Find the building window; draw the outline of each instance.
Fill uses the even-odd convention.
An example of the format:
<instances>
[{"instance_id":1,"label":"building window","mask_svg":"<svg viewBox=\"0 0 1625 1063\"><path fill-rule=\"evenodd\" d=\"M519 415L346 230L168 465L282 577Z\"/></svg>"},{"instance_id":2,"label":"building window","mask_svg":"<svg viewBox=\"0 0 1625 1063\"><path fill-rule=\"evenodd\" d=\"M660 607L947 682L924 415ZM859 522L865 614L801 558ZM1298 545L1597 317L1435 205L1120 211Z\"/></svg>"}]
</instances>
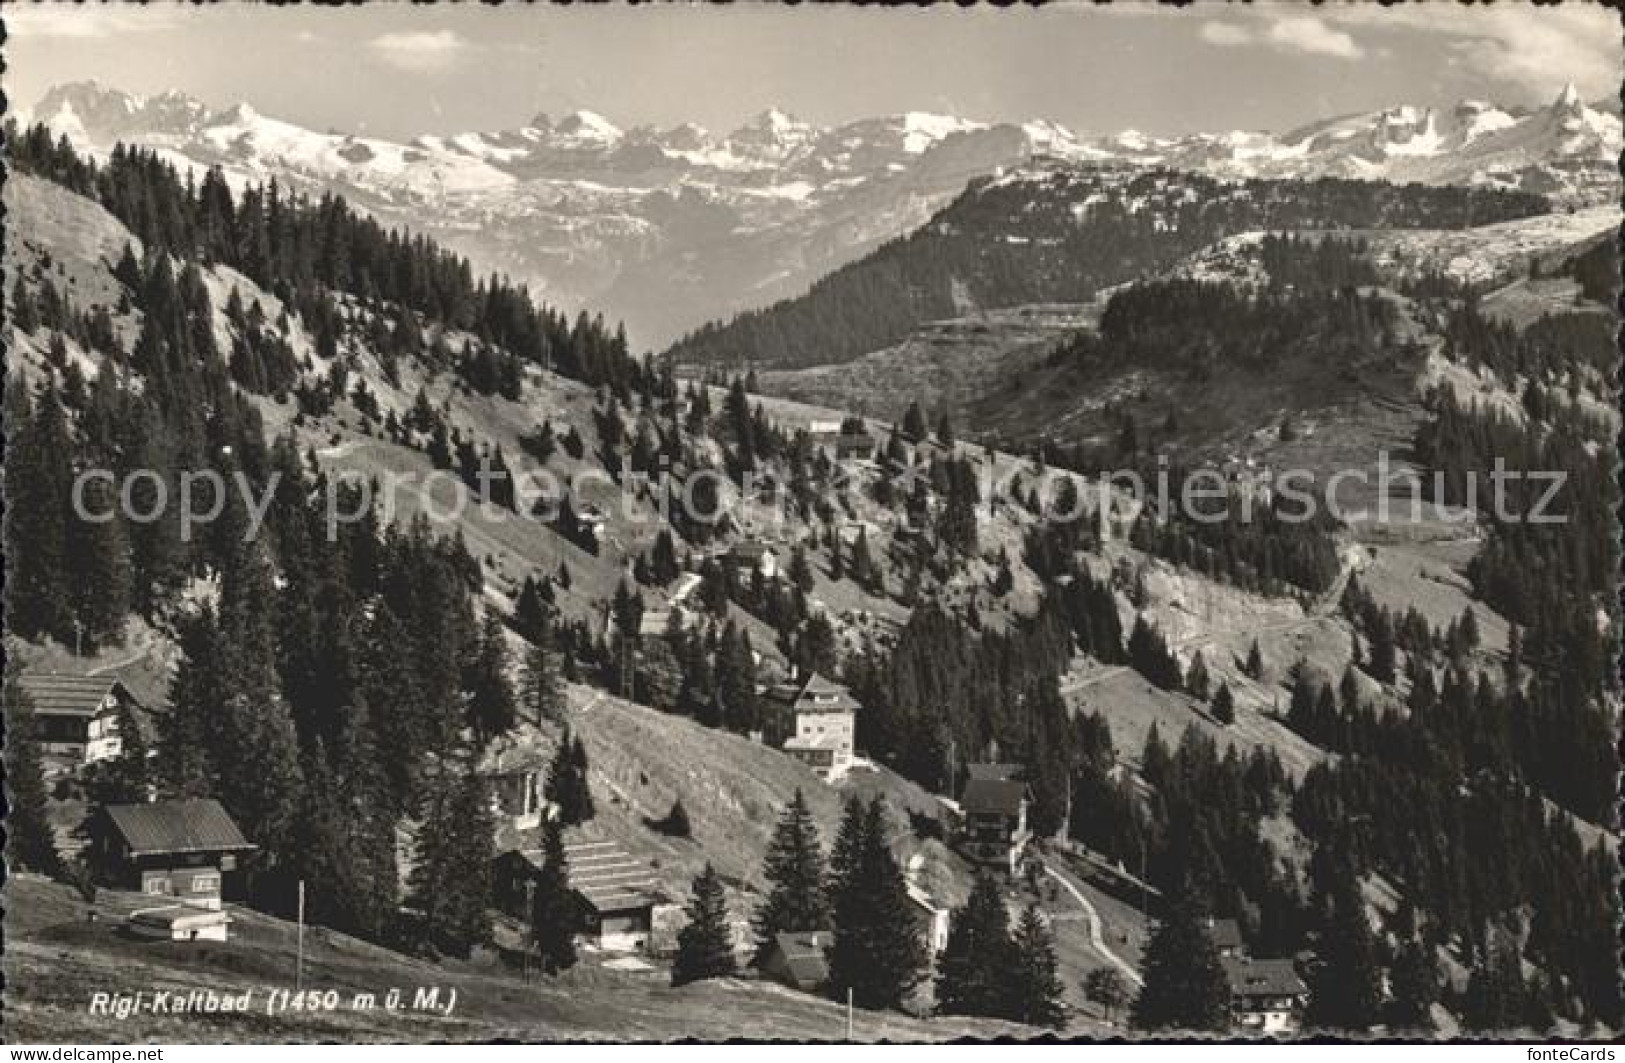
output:
<instances>
[{"instance_id":1,"label":"building window","mask_svg":"<svg viewBox=\"0 0 1625 1063\"><path fill-rule=\"evenodd\" d=\"M202 892L217 893L220 889L220 877L216 874L194 875L192 882L192 892Z\"/></svg>"},{"instance_id":2,"label":"building window","mask_svg":"<svg viewBox=\"0 0 1625 1063\"><path fill-rule=\"evenodd\" d=\"M144 884L145 893L149 895L167 895L168 891L168 880L160 877L154 877L146 880Z\"/></svg>"}]
</instances>

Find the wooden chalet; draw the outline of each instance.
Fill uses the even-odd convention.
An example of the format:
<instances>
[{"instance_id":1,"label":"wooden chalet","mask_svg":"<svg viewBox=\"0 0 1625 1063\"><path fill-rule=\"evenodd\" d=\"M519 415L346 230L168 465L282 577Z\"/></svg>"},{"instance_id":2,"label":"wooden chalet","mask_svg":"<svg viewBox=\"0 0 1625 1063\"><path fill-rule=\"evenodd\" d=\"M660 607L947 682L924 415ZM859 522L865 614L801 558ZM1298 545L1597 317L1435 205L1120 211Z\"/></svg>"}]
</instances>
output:
<instances>
[{"instance_id":1,"label":"wooden chalet","mask_svg":"<svg viewBox=\"0 0 1625 1063\"><path fill-rule=\"evenodd\" d=\"M102 807L92 821L89 855L103 885L139 891L149 896L177 899L187 908L221 909L226 874L237 870L241 859L255 850L217 800L198 798Z\"/></svg>"},{"instance_id":2,"label":"wooden chalet","mask_svg":"<svg viewBox=\"0 0 1625 1063\"><path fill-rule=\"evenodd\" d=\"M1255 959L1231 955L1220 959L1229 988L1232 1026L1237 1032L1273 1035L1292 1035L1301 1028L1303 1013L1308 1001L1308 988L1290 959Z\"/></svg>"},{"instance_id":3,"label":"wooden chalet","mask_svg":"<svg viewBox=\"0 0 1625 1063\"><path fill-rule=\"evenodd\" d=\"M1018 765L1000 764L973 764L959 800L962 816L958 845L969 860L983 864L1004 864L1013 875L1017 870L1031 836L1027 823L1027 815L1032 799L1029 787L1021 778L1022 769Z\"/></svg>"},{"instance_id":4,"label":"wooden chalet","mask_svg":"<svg viewBox=\"0 0 1625 1063\"><path fill-rule=\"evenodd\" d=\"M117 677L39 673L26 673L18 679L33 708L38 739L44 756L75 767L118 756L122 749L118 718L121 708L129 707L139 726L147 717L146 709Z\"/></svg>"},{"instance_id":5,"label":"wooden chalet","mask_svg":"<svg viewBox=\"0 0 1625 1063\"><path fill-rule=\"evenodd\" d=\"M648 950L654 922L654 908L666 902L664 892L659 888L647 863L633 858L617 842L602 840L577 842L565 845L570 885L582 905L586 938L602 950L623 952Z\"/></svg>"}]
</instances>

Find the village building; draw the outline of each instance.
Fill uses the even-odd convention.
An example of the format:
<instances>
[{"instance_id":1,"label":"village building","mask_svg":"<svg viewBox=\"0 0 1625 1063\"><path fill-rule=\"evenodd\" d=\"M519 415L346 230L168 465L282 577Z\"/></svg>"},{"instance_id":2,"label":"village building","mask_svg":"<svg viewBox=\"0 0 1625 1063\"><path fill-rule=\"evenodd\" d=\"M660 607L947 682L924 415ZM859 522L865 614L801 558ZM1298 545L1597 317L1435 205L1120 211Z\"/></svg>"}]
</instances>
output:
<instances>
[{"instance_id":1,"label":"village building","mask_svg":"<svg viewBox=\"0 0 1625 1063\"><path fill-rule=\"evenodd\" d=\"M526 730L517 740L512 734L501 737L487 751L480 768L488 783L491 809L496 818L498 830L526 831L539 826L548 809L544 791L551 753Z\"/></svg>"},{"instance_id":2,"label":"village building","mask_svg":"<svg viewBox=\"0 0 1625 1063\"><path fill-rule=\"evenodd\" d=\"M770 726L783 751L806 765L823 780L843 772L853 763L855 747L855 718L858 706L846 688L812 673L802 680L793 680L768 688L767 699L770 709Z\"/></svg>"},{"instance_id":3,"label":"village building","mask_svg":"<svg viewBox=\"0 0 1625 1063\"><path fill-rule=\"evenodd\" d=\"M1234 919L1216 919L1209 916L1205 922L1205 929L1219 956L1238 958L1245 956L1246 950L1238 921Z\"/></svg>"},{"instance_id":4,"label":"village building","mask_svg":"<svg viewBox=\"0 0 1625 1063\"><path fill-rule=\"evenodd\" d=\"M811 993L821 990L829 980L827 951L832 941L832 934L826 930L777 933L758 966L761 974L793 989Z\"/></svg>"},{"instance_id":5,"label":"village building","mask_svg":"<svg viewBox=\"0 0 1625 1063\"><path fill-rule=\"evenodd\" d=\"M765 579L775 579L778 572L777 558L771 545L760 539L746 539L732 545L721 556L722 563L744 578L759 572Z\"/></svg>"},{"instance_id":6,"label":"village building","mask_svg":"<svg viewBox=\"0 0 1625 1063\"><path fill-rule=\"evenodd\" d=\"M121 708L129 707L139 726L147 717L146 709L116 677L33 673L21 675L19 683L34 710L37 736L44 756L70 768L75 768L118 756L123 748L118 719Z\"/></svg>"},{"instance_id":7,"label":"village building","mask_svg":"<svg viewBox=\"0 0 1625 1063\"><path fill-rule=\"evenodd\" d=\"M959 835L959 848L974 863L1005 865L1011 874L1016 874L1031 835L1027 823L1027 815L1032 799L1029 787L1021 778L1021 766L1005 764L974 764L969 766L969 776L959 800L962 817Z\"/></svg>"},{"instance_id":8,"label":"village building","mask_svg":"<svg viewBox=\"0 0 1625 1063\"><path fill-rule=\"evenodd\" d=\"M1291 960L1282 959L1255 959L1239 956L1223 956L1220 961L1229 987L1232 1024L1237 1032L1273 1035L1293 1035L1301 1028L1303 1012L1308 1000L1308 989Z\"/></svg>"},{"instance_id":9,"label":"village building","mask_svg":"<svg viewBox=\"0 0 1625 1063\"><path fill-rule=\"evenodd\" d=\"M921 852L916 852L908 859L905 874L906 890L920 939L926 944L929 957L934 958L946 948L951 922L951 907L937 902L926 883L927 856Z\"/></svg>"},{"instance_id":10,"label":"village building","mask_svg":"<svg viewBox=\"0 0 1625 1063\"><path fill-rule=\"evenodd\" d=\"M655 908L666 901L663 891L659 889L647 864L632 857L616 841L578 841L565 846L570 886L581 902L584 919L584 936L601 950L617 952L647 951L655 920Z\"/></svg>"},{"instance_id":11,"label":"village building","mask_svg":"<svg viewBox=\"0 0 1625 1063\"><path fill-rule=\"evenodd\" d=\"M633 858L615 841L598 840L571 843L564 846L570 885L583 917L581 935L590 945L607 952L651 952L660 949L663 928L669 929L673 912L681 912L656 884L650 866ZM534 886L538 881L546 859L540 848L516 848L499 853L490 864L493 905L501 912L528 923ZM672 931L663 936L674 941Z\"/></svg>"},{"instance_id":12,"label":"village building","mask_svg":"<svg viewBox=\"0 0 1625 1063\"><path fill-rule=\"evenodd\" d=\"M220 910L226 875L238 869L238 861L255 849L217 800L196 798L137 804L103 806L92 821L89 857L101 883L114 888L135 890L149 896L176 899L183 908Z\"/></svg>"},{"instance_id":13,"label":"village building","mask_svg":"<svg viewBox=\"0 0 1625 1063\"><path fill-rule=\"evenodd\" d=\"M947 945L951 922L951 909L938 904L926 890L913 882L908 882L906 889L920 938L925 943L928 957L934 958L942 953Z\"/></svg>"},{"instance_id":14,"label":"village building","mask_svg":"<svg viewBox=\"0 0 1625 1063\"><path fill-rule=\"evenodd\" d=\"M836 461L872 461L876 451L876 441L867 432L843 432L835 439L833 445L833 454Z\"/></svg>"}]
</instances>

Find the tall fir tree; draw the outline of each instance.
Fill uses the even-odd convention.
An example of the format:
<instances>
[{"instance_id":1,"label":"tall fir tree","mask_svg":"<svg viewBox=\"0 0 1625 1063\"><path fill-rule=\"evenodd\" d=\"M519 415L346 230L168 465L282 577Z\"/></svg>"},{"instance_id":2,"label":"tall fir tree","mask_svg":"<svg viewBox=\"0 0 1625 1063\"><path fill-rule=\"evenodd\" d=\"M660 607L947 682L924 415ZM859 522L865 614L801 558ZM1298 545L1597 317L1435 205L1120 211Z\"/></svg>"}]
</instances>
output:
<instances>
[{"instance_id":1,"label":"tall fir tree","mask_svg":"<svg viewBox=\"0 0 1625 1063\"><path fill-rule=\"evenodd\" d=\"M512 729L518 719L514 695L508 672L510 663L506 632L500 618L494 610L487 610L482 626L478 645L464 681L469 691L468 721L480 745Z\"/></svg>"},{"instance_id":2,"label":"tall fir tree","mask_svg":"<svg viewBox=\"0 0 1625 1063\"><path fill-rule=\"evenodd\" d=\"M1145 954L1144 983L1131 1012L1131 1022L1137 1028L1150 1031L1167 1030L1202 1032L1225 1032L1229 1027L1229 988L1213 942L1203 926L1196 906L1183 891L1172 899L1167 917L1158 925Z\"/></svg>"},{"instance_id":3,"label":"tall fir tree","mask_svg":"<svg viewBox=\"0 0 1625 1063\"><path fill-rule=\"evenodd\" d=\"M848 804L831 858L831 902L834 930L829 958L830 988L839 995L850 990L855 1004L870 1009L901 1008L924 976L925 954L917 930L904 876L890 849L884 800L877 796L866 809L855 797Z\"/></svg>"},{"instance_id":4,"label":"tall fir tree","mask_svg":"<svg viewBox=\"0 0 1625 1063\"><path fill-rule=\"evenodd\" d=\"M769 892L754 921L757 940L756 963L761 961L779 932L828 930L830 919L825 867L817 828L802 791L798 788L781 815L769 844L764 862L764 878L769 884Z\"/></svg>"},{"instance_id":5,"label":"tall fir tree","mask_svg":"<svg viewBox=\"0 0 1625 1063\"><path fill-rule=\"evenodd\" d=\"M1323 912L1318 948L1319 965L1310 978L1310 1002L1305 1014L1306 1026L1343 1032L1364 1032L1381 1020L1382 995L1381 974L1377 953L1377 944L1368 920L1356 873L1346 863L1333 872L1329 896L1318 906Z\"/></svg>"},{"instance_id":6,"label":"tall fir tree","mask_svg":"<svg viewBox=\"0 0 1625 1063\"><path fill-rule=\"evenodd\" d=\"M945 947L938 959L935 992L937 1008L941 1013L999 1017L1007 1015L1013 1006L1009 976L1015 967L1008 913L1001 890L992 875L979 874L964 907L954 913Z\"/></svg>"},{"instance_id":7,"label":"tall fir tree","mask_svg":"<svg viewBox=\"0 0 1625 1063\"><path fill-rule=\"evenodd\" d=\"M1387 1025L1396 1033L1417 1032L1425 1033L1434 1029L1432 1006L1439 997L1439 970L1433 948L1423 940L1413 939L1402 944L1390 970L1392 997L1387 1013Z\"/></svg>"},{"instance_id":8,"label":"tall fir tree","mask_svg":"<svg viewBox=\"0 0 1625 1063\"><path fill-rule=\"evenodd\" d=\"M50 821L48 799L37 732L37 720L31 700L21 686L14 665L8 661L4 685L5 740L4 747L5 784L9 791L5 828L7 861L14 867L54 877L62 875L63 865Z\"/></svg>"},{"instance_id":9,"label":"tall fir tree","mask_svg":"<svg viewBox=\"0 0 1625 1063\"><path fill-rule=\"evenodd\" d=\"M1012 1006L1008 1017L1025 1024L1059 1029L1066 1023L1053 932L1035 904L1028 904L1012 935L1012 969L1008 984Z\"/></svg>"},{"instance_id":10,"label":"tall fir tree","mask_svg":"<svg viewBox=\"0 0 1625 1063\"><path fill-rule=\"evenodd\" d=\"M520 704L534 722L545 720L556 722L563 720L565 706L564 689L554 631L551 622L544 621L536 639L526 651L518 694Z\"/></svg>"},{"instance_id":11,"label":"tall fir tree","mask_svg":"<svg viewBox=\"0 0 1625 1063\"><path fill-rule=\"evenodd\" d=\"M7 629L28 639L48 635L71 645L73 636L65 542L68 537L71 441L67 421L54 387L49 387L32 403L25 387L15 386L6 389L8 436L4 459L7 493L4 520L7 566L5 585Z\"/></svg>"},{"instance_id":12,"label":"tall fir tree","mask_svg":"<svg viewBox=\"0 0 1625 1063\"><path fill-rule=\"evenodd\" d=\"M580 906L569 886L569 867L561 829L556 819L548 819L543 826L543 863L536 880L530 912L530 931L543 971L554 975L573 966L577 961L575 937L580 928Z\"/></svg>"},{"instance_id":13,"label":"tall fir tree","mask_svg":"<svg viewBox=\"0 0 1625 1063\"><path fill-rule=\"evenodd\" d=\"M708 862L701 874L693 880L691 901L688 907L689 922L678 934L678 946L671 973L672 985L679 986L702 980L730 976L737 972L724 890L720 878L712 865Z\"/></svg>"},{"instance_id":14,"label":"tall fir tree","mask_svg":"<svg viewBox=\"0 0 1625 1063\"><path fill-rule=\"evenodd\" d=\"M490 939L489 909L491 901L490 864L493 856L494 830L487 786L472 764L457 766L444 764L445 774L432 785L419 823L414 852L414 865L409 881L410 903L422 913L426 943L441 953L463 958Z\"/></svg>"}]
</instances>

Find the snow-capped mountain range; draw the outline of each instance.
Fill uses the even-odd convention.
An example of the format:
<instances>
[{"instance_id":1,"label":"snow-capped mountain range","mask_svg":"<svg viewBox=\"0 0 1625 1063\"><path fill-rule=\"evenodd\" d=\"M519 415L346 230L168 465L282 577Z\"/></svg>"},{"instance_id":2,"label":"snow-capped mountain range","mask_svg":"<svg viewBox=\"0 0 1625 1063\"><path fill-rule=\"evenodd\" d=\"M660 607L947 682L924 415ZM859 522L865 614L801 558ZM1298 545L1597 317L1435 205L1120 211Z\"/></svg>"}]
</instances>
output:
<instances>
[{"instance_id":1,"label":"snow-capped mountain range","mask_svg":"<svg viewBox=\"0 0 1625 1063\"><path fill-rule=\"evenodd\" d=\"M50 89L31 114L84 148L103 152L119 141L147 145L182 166L219 166L234 184L277 182L303 191L336 191L386 222L421 230L468 254L479 268L509 271L564 307L590 307L624 320L638 345L658 346L702 322L798 293L819 277L923 222L974 179L1043 155L1076 162L1197 169L1224 176L1343 177L1524 187L1574 202L1616 199L1621 119L1565 88L1550 105L1530 112L1471 101L1446 110L1406 106L1321 121L1284 134L1237 132L1158 138L1131 131L1090 139L1048 121L991 124L921 112L886 116L824 129L773 109L721 136L696 126L622 129L602 116L582 110L556 119L543 114L517 130L419 137L408 142L312 130L260 114L246 103L220 109L175 92L144 98L83 81Z\"/></svg>"}]
</instances>

